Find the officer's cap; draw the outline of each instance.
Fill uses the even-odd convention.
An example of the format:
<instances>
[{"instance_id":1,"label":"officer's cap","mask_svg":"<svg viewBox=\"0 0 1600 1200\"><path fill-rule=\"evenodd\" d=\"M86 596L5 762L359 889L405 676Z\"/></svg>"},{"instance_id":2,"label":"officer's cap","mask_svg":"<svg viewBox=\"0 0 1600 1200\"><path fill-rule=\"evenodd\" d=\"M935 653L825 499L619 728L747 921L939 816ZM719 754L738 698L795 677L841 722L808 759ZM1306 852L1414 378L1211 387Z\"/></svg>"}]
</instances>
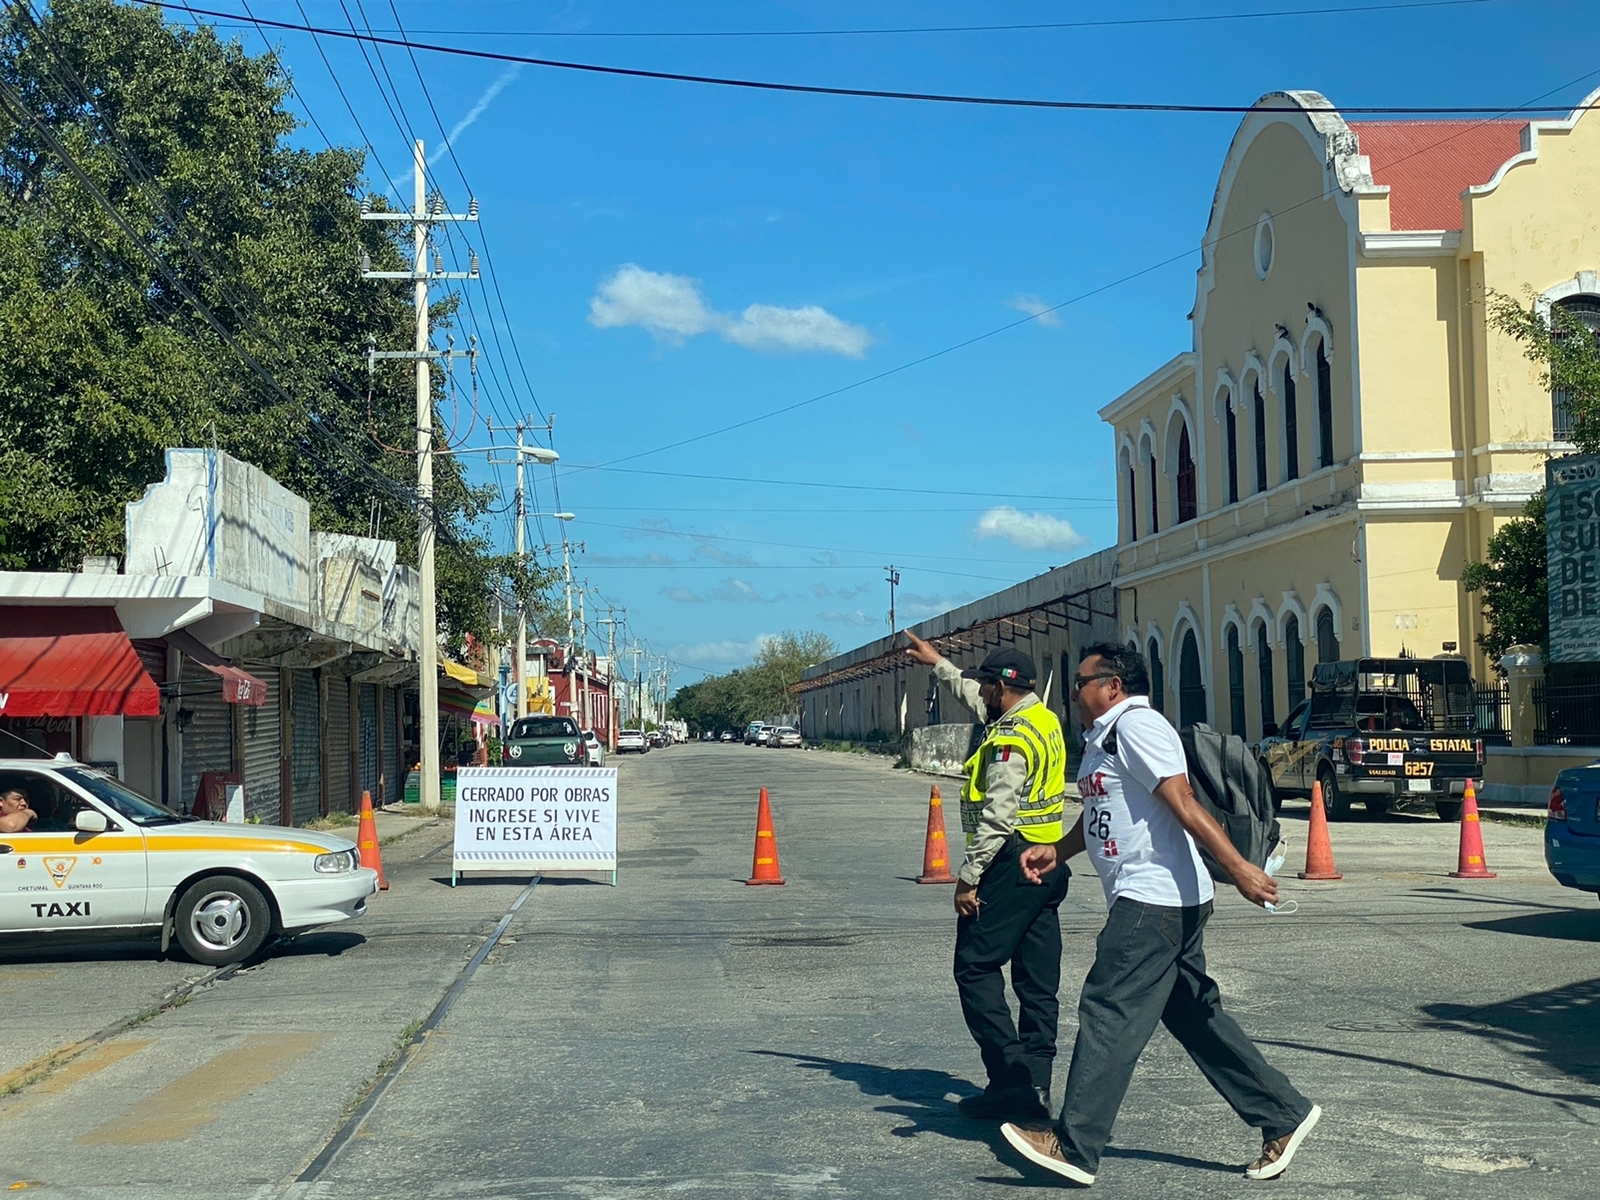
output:
<instances>
[{"instance_id":1,"label":"officer's cap","mask_svg":"<svg viewBox=\"0 0 1600 1200\"><path fill-rule=\"evenodd\" d=\"M1036 674L1032 658L1016 649L1002 648L991 652L978 667L968 669L962 672L963 678L974 679L983 682L1000 682L1017 690L1027 690L1033 687Z\"/></svg>"}]
</instances>

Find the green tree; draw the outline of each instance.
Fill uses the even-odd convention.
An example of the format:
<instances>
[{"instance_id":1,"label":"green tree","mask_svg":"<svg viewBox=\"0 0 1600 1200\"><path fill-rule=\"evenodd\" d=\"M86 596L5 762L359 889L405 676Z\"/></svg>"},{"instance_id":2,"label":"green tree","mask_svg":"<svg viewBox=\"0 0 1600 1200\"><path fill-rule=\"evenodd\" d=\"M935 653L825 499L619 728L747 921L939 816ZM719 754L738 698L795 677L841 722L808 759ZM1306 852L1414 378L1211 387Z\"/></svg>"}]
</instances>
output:
<instances>
[{"instance_id":1,"label":"green tree","mask_svg":"<svg viewBox=\"0 0 1600 1200\"><path fill-rule=\"evenodd\" d=\"M752 722L796 711L798 702L787 689L800 680L805 669L836 654L835 644L826 634L815 631L786 631L764 642L751 666L702 680L679 689L669 701L668 715L686 721L694 731L740 729Z\"/></svg>"},{"instance_id":2,"label":"green tree","mask_svg":"<svg viewBox=\"0 0 1600 1200\"><path fill-rule=\"evenodd\" d=\"M9 5L0 24L0 515L0 567L71 571L85 554L121 554L125 504L163 476L166 447L210 444L260 467L311 503L316 528L363 534L381 504L383 533L398 542L403 562L416 563L414 404L408 372L392 367L368 381L362 353L370 337L382 345L409 344L412 318L406 291L359 279L363 252L381 269L406 269L406 225L362 221L363 155L342 147L315 153L289 144L296 122L284 105L289 81L273 55L254 57L213 31L166 24L158 11L104 0L57 0L37 22L27 6ZM466 633L488 634L491 593L508 589L533 599L548 583L545 573L492 553L483 529L494 496L470 485L456 459L435 460L440 628L457 646ZM447 325L455 305L446 297L433 311ZM260 364L276 388L247 366L246 355Z\"/></svg>"},{"instance_id":3,"label":"green tree","mask_svg":"<svg viewBox=\"0 0 1600 1200\"><path fill-rule=\"evenodd\" d=\"M1487 628L1476 641L1497 670L1500 659L1511 645L1528 644L1548 648L1547 551L1544 495L1540 493L1527 501L1521 517L1509 521L1488 540L1488 562L1467 564L1462 573L1462 584L1467 593L1483 592L1482 608Z\"/></svg>"}]
</instances>

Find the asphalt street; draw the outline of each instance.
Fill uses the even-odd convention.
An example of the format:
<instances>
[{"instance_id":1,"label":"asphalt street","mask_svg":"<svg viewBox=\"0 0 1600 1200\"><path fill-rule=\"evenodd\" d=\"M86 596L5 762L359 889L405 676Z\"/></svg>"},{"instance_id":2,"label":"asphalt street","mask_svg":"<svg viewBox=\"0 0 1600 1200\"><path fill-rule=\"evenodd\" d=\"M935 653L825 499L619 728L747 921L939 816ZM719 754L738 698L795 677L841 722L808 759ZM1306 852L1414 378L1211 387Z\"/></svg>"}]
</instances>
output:
<instances>
[{"instance_id":1,"label":"asphalt street","mask_svg":"<svg viewBox=\"0 0 1600 1200\"><path fill-rule=\"evenodd\" d=\"M391 887L357 923L311 934L38 1077L18 1078L0 1105L0 1186L22 1181L51 1195L94 1197L537 1197L1002 1196L1055 1183L1019 1160L990 1125L965 1121L954 1106L982 1077L950 983L951 888L917 885L929 782L876 758L693 744L622 761L620 886L543 879L358 1128L345 1120L364 1088L453 985L526 884L498 879L448 888L448 825L424 827L386 848ZM1538 828L1484 824L1493 881L1453 881L1456 827L1399 816L1332 827L1341 883L1284 883L1300 911L1274 918L1224 894L1207 936L1212 969L1240 1023L1327 1114L1283 1182L1251 1185L1238 1171L1260 1148L1166 1034L1157 1033L1136 1075L1095 1190L1106 1195L1415 1197L1593 1196L1600 1163L1600 903L1557 887L1544 870ZM11 952L0 958L0 1041L9 1069L133 1013L201 970L142 947ZM1075 1026L1069 1017L1105 910L1097 881L1075 877L1066 905L1061 1084ZM747 888L758 787L770 788L786 887ZM1304 853L1305 807L1284 814L1295 857ZM339 1129L354 1133L333 1158L306 1169Z\"/></svg>"}]
</instances>

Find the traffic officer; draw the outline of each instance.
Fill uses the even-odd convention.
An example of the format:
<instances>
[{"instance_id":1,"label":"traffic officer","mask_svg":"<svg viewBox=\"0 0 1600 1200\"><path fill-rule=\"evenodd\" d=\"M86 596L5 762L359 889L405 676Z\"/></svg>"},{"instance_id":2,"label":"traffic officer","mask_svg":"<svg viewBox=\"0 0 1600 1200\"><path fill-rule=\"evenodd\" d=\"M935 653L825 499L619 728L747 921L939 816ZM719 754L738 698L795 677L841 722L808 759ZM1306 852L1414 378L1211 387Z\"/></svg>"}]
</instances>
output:
<instances>
[{"instance_id":1,"label":"traffic officer","mask_svg":"<svg viewBox=\"0 0 1600 1200\"><path fill-rule=\"evenodd\" d=\"M1062 838L1066 745L1058 718L1033 692L1036 671L1030 657L1013 648L993 651L979 667L962 671L909 631L909 656L933 671L986 726L983 742L966 763L959 808L967 846L954 897L958 919L953 971L966 1022L989 1075L984 1093L960 1101L963 1114L980 1119L1034 1119L1050 1111L1049 1095L1056 1045L1061 947L1058 909L1068 890L1065 872L1051 873L1040 886L1026 881L1020 869L1021 852L1030 843L1050 844ZM1007 1002L1002 968L1009 963L1020 1012L1015 1024Z\"/></svg>"}]
</instances>

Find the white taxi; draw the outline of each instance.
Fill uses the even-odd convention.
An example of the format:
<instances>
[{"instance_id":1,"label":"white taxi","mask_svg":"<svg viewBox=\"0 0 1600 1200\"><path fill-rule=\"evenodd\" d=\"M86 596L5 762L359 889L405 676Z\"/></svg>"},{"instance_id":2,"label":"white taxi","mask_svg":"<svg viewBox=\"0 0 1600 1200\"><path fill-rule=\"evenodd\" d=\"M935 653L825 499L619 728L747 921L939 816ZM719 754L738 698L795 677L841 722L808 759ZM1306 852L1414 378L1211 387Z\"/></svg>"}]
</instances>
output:
<instances>
[{"instance_id":1,"label":"white taxi","mask_svg":"<svg viewBox=\"0 0 1600 1200\"><path fill-rule=\"evenodd\" d=\"M377 872L360 866L358 848L344 837L300 829L187 819L138 794L107 773L58 755L54 760L0 759L0 935L106 931L108 936L160 929L163 952L174 935L186 954L207 966L239 962L256 953L271 937L359 917L377 888Z\"/></svg>"}]
</instances>

